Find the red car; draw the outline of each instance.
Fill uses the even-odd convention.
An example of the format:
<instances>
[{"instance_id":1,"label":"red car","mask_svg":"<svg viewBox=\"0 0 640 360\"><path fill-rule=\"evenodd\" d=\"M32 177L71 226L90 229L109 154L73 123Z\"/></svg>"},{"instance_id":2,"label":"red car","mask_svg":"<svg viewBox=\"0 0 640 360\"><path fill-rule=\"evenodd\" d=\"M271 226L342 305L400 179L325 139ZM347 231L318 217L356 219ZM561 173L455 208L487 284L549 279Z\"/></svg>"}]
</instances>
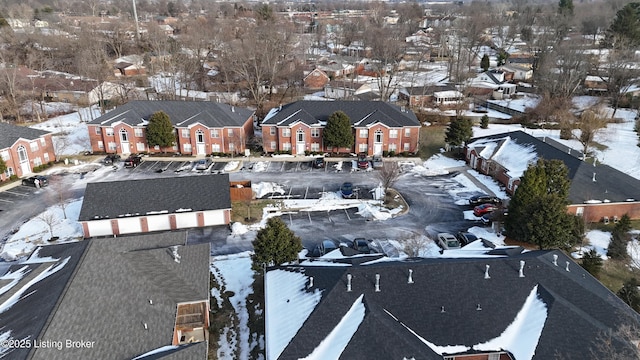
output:
<instances>
[{"instance_id":1,"label":"red car","mask_svg":"<svg viewBox=\"0 0 640 360\"><path fill-rule=\"evenodd\" d=\"M492 204L484 204L474 207L473 213L476 217L480 217L485 214L492 212L496 210L496 206Z\"/></svg>"}]
</instances>

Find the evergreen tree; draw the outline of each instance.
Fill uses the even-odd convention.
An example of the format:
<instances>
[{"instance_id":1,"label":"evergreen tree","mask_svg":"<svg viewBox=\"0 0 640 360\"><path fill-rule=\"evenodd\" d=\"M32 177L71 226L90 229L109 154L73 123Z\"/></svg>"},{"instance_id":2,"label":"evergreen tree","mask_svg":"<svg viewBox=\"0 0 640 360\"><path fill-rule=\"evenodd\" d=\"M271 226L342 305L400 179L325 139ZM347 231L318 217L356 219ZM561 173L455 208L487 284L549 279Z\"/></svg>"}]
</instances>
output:
<instances>
[{"instance_id":1,"label":"evergreen tree","mask_svg":"<svg viewBox=\"0 0 640 360\"><path fill-rule=\"evenodd\" d=\"M524 172L519 185L509 204L509 215L505 221L505 229L514 239L538 245L540 249L561 247L559 248L567 248L578 242L582 237L580 222L575 216L567 213L569 187L568 170L562 161L539 159L537 163L529 165L528 169Z\"/></svg>"},{"instance_id":2,"label":"evergreen tree","mask_svg":"<svg viewBox=\"0 0 640 360\"><path fill-rule=\"evenodd\" d=\"M481 128L483 129L487 129L489 126L489 119L487 115L483 115L481 119Z\"/></svg>"},{"instance_id":3,"label":"evergreen tree","mask_svg":"<svg viewBox=\"0 0 640 360\"><path fill-rule=\"evenodd\" d=\"M4 173L7 169L7 167L6 163L2 157L0 157L0 173Z\"/></svg>"},{"instance_id":4,"label":"evergreen tree","mask_svg":"<svg viewBox=\"0 0 640 360\"><path fill-rule=\"evenodd\" d=\"M159 146L163 148L174 145L176 141L173 126L168 115L164 111L159 111L151 115L146 130L146 139L149 147Z\"/></svg>"},{"instance_id":5,"label":"evergreen tree","mask_svg":"<svg viewBox=\"0 0 640 360\"><path fill-rule=\"evenodd\" d=\"M598 277L603 265L603 261L595 249L591 249L590 251L583 255L582 259L581 266L593 276L597 278Z\"/></svg>"},{"instance_id":6,"label":"evergreen tree","mask_svg":"<svg viewBox=\"0 0 640 360\"><path fill-rule=\"evenodd\" d=\"M298 260L298 254L303 248L300 238L293 233L279 217L273 217L268 220L265 228L259 230L255 238L252 242L254 253L252 256L252 269L256 271L262 270L263 266L274 266L293 261Z\"/></svg>"},{"instance_id":7,"label":"evergreen tree","mask_svg":"<svg viewBox=\"0 0 640 360\"><path fill-rule=\"evenodd\" d=\"M638 282L634 276L624 283L622 288L617 292L618 297L619 297L632 308L637 312L640 312L640 295L638 291Z\"/></svg>"},{"instance_id":8,"label":"evergreen tree","mask_svg":"<svg viewBox=\"0 0 640 360\"><path fill-rule=\"evenodd\" d=\"M621 218L615 225L612 234L607 252L607 254L610 258L618 260L626 260L629 256L627 250L627 245L630 237L628 233L631 229L630 217L626 214L621 217Z\"/></svg>"},{"instance_id":9,"label":"evergreen tree","mask_svg":"<svg viewBox=\"0 0 640 360\"><path fill-rule=\"evenodd\" d=\"M605 45L609 47L622 48L636 46L640 44L640 3L636 2L633 2L626 5L616 13L616 16L607 32Z\"/></svg>"},{"instance_id":10,"label":"evergreen tree","mask_svg":"<svg viewBox=\"0 0 640 360\"><path fill-rule=\"evenodd\" d=\"M342 111L337 111L329 116L327 123L323 131L323 135L324 145L337 148L352 148L354 141L354 136L352 131L350 118Z\"/></svg>"},{"instance_id":11,"label":"evergreen tree","mask_svg":"<svg viewBox=\"0 0 640 360\"><path fill-rule=\"evenodd\" d=\"M473 130L472 128L473 124L471 120L466 118L459 117L452 120L448 128L445 133L445 142L450 145L455 146L460 146L465 144L473 135Z\"/></svg>"},{"instance_id":12,"label":"evergreen tree","mask_svg":"<svg viewBox=\"0 0 640 360\"><path fill-rule=\"evenodd\" d=\"M560 15L571 16L572 16L574 12L574 8L573 1L571 0L560 0L559 3L558 12Z\"/></svg>"},{"instance_id":13,"label":"evergreen tree","mask_svg":"<svg viewBox=\"0 0 640 360\"><path fill-rule=\"evenodd\" d=\"M490 65L490 60L488 55L486 54L485 53L481 59L480 66L484 71L487 71L489 69Z\"/></svg>"}]
</instances>

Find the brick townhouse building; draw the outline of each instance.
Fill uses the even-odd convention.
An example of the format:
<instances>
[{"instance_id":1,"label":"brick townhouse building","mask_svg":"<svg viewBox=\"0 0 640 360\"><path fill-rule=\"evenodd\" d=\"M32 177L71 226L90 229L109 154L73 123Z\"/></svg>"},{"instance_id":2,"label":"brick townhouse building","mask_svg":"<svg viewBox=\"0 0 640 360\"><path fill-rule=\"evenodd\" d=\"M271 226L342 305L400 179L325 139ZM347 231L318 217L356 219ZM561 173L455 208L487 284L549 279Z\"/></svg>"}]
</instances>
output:
<instances>
[{"instance_id":1,"label":"brick townhouse building","mask_svg":"<svg viewBox=\"0 0 640 360\"><path fill-rule=\"evenodd\" d=\"M377 101L299 101L272 109L262 123L263 139L263 145L265 152L288 151L295 155L303 155L307 152L362 152L371 155L378 155L386 151L395 153L408 152L412 153L418 150L420 123L412 111L388 103ZM325 146L323 142L323 130L329 117L337 111L343 111L349 118L352 125L354 140L353 148L345 148L335 149Z\"/></svg>"},{"instance_id":2,"label":"brick townhouse building","mask_svg":"<svg viewBox=\"0 0 640 360\"><path fill-rule=\"evenodd\" d=\"M131 101L89 122L88 128L92 151L123 154L148 152L153 153L165 152L178 153L185 155L205 155L213 153L241 153L245 150L247 140L253 136L253 125L254 111L226 104L214 102L184 101ZM163 111L168 115L176 133L176 143L172 146L164 148L156 147L149 147L146 140L145 133L149 118L158 111Z\"/></svg>"},{"instance_id":3,"label":"brick townhouse building","mask_svg":"<svg viewBox=\"0 0 640 360\"><path fill-rule=\"evenodd\" d=\"M4 123L0 123L0 156L4 161L7 167L6 171L0 174L0 181L4 181L13 175L20 177L32 173L34 167L55 160L55 153L52 138L52 134L47 131Z\"/></svg>"}]
</instances>

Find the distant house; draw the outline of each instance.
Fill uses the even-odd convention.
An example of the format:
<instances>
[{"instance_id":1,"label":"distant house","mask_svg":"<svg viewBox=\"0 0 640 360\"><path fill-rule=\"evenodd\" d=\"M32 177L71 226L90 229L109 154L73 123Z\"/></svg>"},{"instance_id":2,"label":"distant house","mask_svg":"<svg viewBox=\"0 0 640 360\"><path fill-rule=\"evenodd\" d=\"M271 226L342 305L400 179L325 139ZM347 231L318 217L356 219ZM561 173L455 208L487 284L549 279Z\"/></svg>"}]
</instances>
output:
<instances>
[{"instance_id":1,"label":"distant house","mask_svg":"<svg viewBox=\"0 0 640 360\"><path fill-rule=\"evenodd\" d=\"M420 124L413 112L391 104L379 101L299 101L271 109L262 123L263 137L263 147L266 152L289 151L296 155L303 155L307 152L363 152L370 155L383 153L387 151L396 153L417 151L418 147ZM323 130L329 117L337 111L343 111L350 119L354 134L354 147L337 149L325 146L323 142Z\"/></svg>"},{"instance_id":2,"label":"distant house","mask_svg":"<svg viewBox=\"0 0 640 360\"><path fill-rule=\"evenodd\" d=\"M53 145L52 134L46 131L0 122L0 156L7 166L7 170L0 174L0 181L4 181L14 175L21 177L32 173L34 167L56 160Z\"/></svg>"},{"instance_id":3,"label":"distant house","mask_svg":"<svg viewBox=\"0 0 640 360\"><path fill-rule=\"evenodd\" d=\"M304 84L305 88L313 90L322 89L329 83L330 79L328 75L323 71L317 68L307 74L303 79Z\"/></svg>"},{"instance_id":4,"label":"distant house","mask_svg":"<svg viewBox=\"0 0 640 360\"><path fill-rule=\"evenodd\" d=\"M520 182L520 178L528 166L541 158L549 160L560 160L567 166L570 183L568 212L583 217L586 222L599 222L605 218L612 219L627 214L633 219L640 219L640 181L606 165L583 161L581 152L569 148L549 138L536 138L522 131L510 132L472 139L466 146L466 160L470 167L480 172L491 176L506 187L506 191L511 194L515 192Z\"/></svg>"},{"instance_id":5,"label":"distant house","mask_svg":"<svg viewBox=\"0 0 640 360\"><path fill-rule=\"evenodd\" d=\"M146 69L144 65L143 57L139 55L129 55L115 60L114 68L116 69L116 76L129 76L142 75L146 74Z\"/></svg>"},{"instance_id":6,"label":"distant house","mask_svg":"<svg viewBox=\"0 0 640 360\"><path fill-rule=\"evenodd\" d=\"M192 176L88 183L86 189L79 217L79 221L82 225L85 238L101 236L113 236L221 225L230 223L230 211L231 207L229 178L227 174L207 176Z\"/></svg>"},{"instance_id":7,"label":"distant house","mask_svg":"<svg viewBox=\"0 0 640 360\"><path fill-rule=\"evenodd\" d=\"M421 86L407 87L400 90L398 96L402 100L407 101L410 107L423 107L429 105L433 103L435 99L434 94L437 92L451 91L455 90L455 87L451 85L446 85L442 85L426 86Z\"/></svg>"},{"instance_id":8,"label":"distant house","mask_svg":"<svg viewBox=\"0 0 640 360\"><path fill-rule=\"evenodd\" d=\"M559 358L607 358L609 354L597 346L599 339L614 339L609 343L615 352L635 345L615 332L623 325L640 326L640 316L597 280L561 251L538 251L522 252L522 248L488 248L483 255L473 251L455 250L455 255L438 258L415 258L403 260L377 262L367 258L337 260L325 266L321 262L268 268L265 275L265 354L267 360L283 360L309 358L327 359L504 360L545 360Z\"/></svg>"},{"instance_id":9,"label":"distant house","mask_svg":"<svg viewBox=\"0 0 640 360\"><path fill-rule=\"evenodd\" d=\"M609 81L608 77L604 77L592 75L587 75L583 83L583 87L588 93L597 94L602 94L608 91L608 81Z\"/></svg>"},{"instance_id":10,"label":"distant house","mask_svg":"<svg viewBox=\"0 0 640 360\"><path fill-rule=\"evenodd\" d=\"M207 359L207 347L209 320L209 264L210 244L185 245L186 232L169 232L160 234L129 237L125 239L94 239L72 243L39 247L26 262L13 264L1 278L4 285L3 303L12 302L4 310L0 323L3 330L3 338L16 341L30 339L32 346L12 349L3 348L1 356L12 359L56 360L89 359L130 359L138 357L145 359Z\"/></svg>"},{"instance_id":11,"label":"distant house","mask_svg":"<svg viewBox=\"0 0 640 360\"><path fill-rule=\"evenodd\" d=\"M491 95L495 97L501 98L510 96L516 93L516 84L511 84L506 82L504 71L494 69L483 72L468 81L466 91L471 94L476 95Z\"/></svg>"},{"instance_id":12,"label":"distant house","mask_svg":"<svg viewBox=\"0 0 640 360\"><path fill-rule=\"evenodd\" d=\"M511 64L500 66L500 70L504 71L506 75L506 81L529 81L533 76L533 70L532 68L515 63Z\"/></svg>"},{"instance_id":13,"label":"distant house","mask_svg":"<svg viewBox=\"0 0 640 360\"><path fill-rule=\"evenodd\" d=\"M243 153L246 147L246 142L253 134L253 111L221 103L204 101L131 101L99 117L88 123L89 136L92 147L92 151L124 154L146 152L154 153L165 152L174 152L186 155L205 155L213 153ZM163 111L168 115L176 131L176 145L167 148L151 147L147 144L145 133L149 118L158 111Z\"/></svg>"}]
</instances>

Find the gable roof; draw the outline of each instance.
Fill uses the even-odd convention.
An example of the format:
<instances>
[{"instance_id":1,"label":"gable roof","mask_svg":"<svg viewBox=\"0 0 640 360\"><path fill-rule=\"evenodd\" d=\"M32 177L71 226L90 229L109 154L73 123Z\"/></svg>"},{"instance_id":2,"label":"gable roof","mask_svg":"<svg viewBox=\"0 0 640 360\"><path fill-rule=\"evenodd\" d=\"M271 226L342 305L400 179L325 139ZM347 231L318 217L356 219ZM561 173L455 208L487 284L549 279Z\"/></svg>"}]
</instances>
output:
<instances>
[{"instance_id":1,"label":"gable roof","mask_svg":"<svg viewBox=\"0 0 640 360\"><path fill-rule=\"evenodd\" d=\"M112 126L115 122L122 122L132 126L145 126L151 116L158 111L163 111L168 115L173 125L177 127L187 127L192 124L199 123L210 128L221 127L239 127L244 125L254 112L251 110L232 106L227 104L207 101L131 101L89 122L90 125Z\"/></svg>"},{"instance_id":2,"label":"gable roof","mask_svg":"<svg viewBox=\"0 0 640 360\"><path fill-rule=\"evenodd\" d=\"M343 111L348 115L353 126L364 127L379 122L389 127L420 126L416 116L412 111L404 111L399 107L385 102L377 101L300 101L284 105L280 108L276 107L271 110L263 122L262 125L269 125L288 126L299 121L308 125L312 125L326 122L332 113L338 111Z\"/></svg>"},{"instance_id":3,"label":"gable roof","mask_svg":"<svg viewBox=\"0 0 640 360\"><path fill-rule=\"evenodd\" d=\"M319 353L328 348L340 359L442 359L445 354L470 353L482 351L507 351L516 359L551 359L559 355L588 354L599 335L608 330L614 331L623 323L640 324L640 316L563 253L558 251L533 251L510 256L496 256L481 258L455 258L409 259L348 266L288 266L269 269L265 278L267 359L296 359ZM279 323L301 323L300 329L275 328ZM346 289L351 274L351 292ZM376 276L379 276L379 291L376 291ZM518 272L524 260L522 277ZM489 278L484 277L488 264ZM364 316L353 316L361 310ZM523 322L517 317L525 317L528 321ZM514 336L510 342L506 336Z\"/></svg>"},{"instance_id":4,"label":"gable roof","mask_svg":"<svg viewBox=\"0 0 640 360\"><path fill-rule=\"evenodd\" d=\"M101 219L148 215L166 213L192 212L210 210L231 209L228 173L215 175L188 176L178 177L145 179L89 183L87 185L78 221L87 221Z\"/></svg>"},{"instance_id":5,"label":"gable roof","mask_svg":"<svg viewBox=\"0 0 640 360\"><path fill-rule=\"evenodd\" d=\"M27 261L13 264L0 279L0 339L36 339L46 326L47 321L55 310L59 298L63 295L66 285L72 277L82 257L88 243L83 241L72 243L40 247L35 250ZM31 348L0 348L0 357L6 356L12 359L26 359Z\"/></svg>"},{"instance_id":6,"label":"gable roof","mask_svg":"<svg viewBox=\"0 0 640 360\"><path fill-rule=\"evenodd\" d=\"M95 341L91 349L33 349L33 359L130 359L148 352L171 344L176 317L177 304L183 302L207 301L209 297L209 243L185 246L186 232L164 232L159 234L87 240L88 246L78 270L71 281L48 326L38 339L65 339ZM194 347L179 347L174 354L165 358L206 359L206 347ZM175 245L180 258L176 263L172 254ZM183 351L188 352L190 356L177 356Z\"/></svg>"},{"instance_id":7,"label":"gable roof","mask_svg":"<svg viewBox=\"0 0 640 360\"><path fill-rule=\"evenodd\" d=\"M571 204L579 204L594 200L617 202L633 201L640 201L640 180L630 176L607 165L589 163L581 160L582 153L572 149L550 138L537 138L522 131L507 132L473 139L468 144L468 148L474 148L483 158L495 160L510 171L512 177L520 177L526 168L526 161L532 162L540 158L562 161L568 167L568 176L571 182L569 193L569 200ZM507 154L513 162L500 158L501 154ZM523 151L515 150L515 147L526 148L529 152ZM517 159L512 158L520 153ZM514 166L523 168L514 169Z\"/></svg>"},{"instance_id":8,"label":"gable roof","mask_svg":"<svg viewBox=\"0 0 640 360\"><path fill-rule=\"evenodd\" d=\"M13 125L8 123L0 122L0 149L9 148L14 145L17 140L21 139L32 140L37 139L49 133L48 131L30 128L29 127Z\"/></svg>"}]
</instances>

